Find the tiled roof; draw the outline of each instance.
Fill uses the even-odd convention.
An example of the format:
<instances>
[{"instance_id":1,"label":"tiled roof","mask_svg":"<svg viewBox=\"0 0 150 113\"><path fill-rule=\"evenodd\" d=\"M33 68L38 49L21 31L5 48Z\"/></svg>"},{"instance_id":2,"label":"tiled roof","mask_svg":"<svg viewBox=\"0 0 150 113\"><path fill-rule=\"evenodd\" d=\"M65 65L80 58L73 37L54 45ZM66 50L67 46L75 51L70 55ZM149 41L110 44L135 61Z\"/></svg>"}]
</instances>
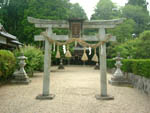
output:
<instances>
[{"instance_id":1,"label":"tiled roof","mask_svg":"<svg viewBox=\"0 0 150 113\"><path fill-rule=\"evenodd\" d=\"M12 40L11 42L19 45L23 45L23 44L16 40Z\"/></svg>"},{"instance_id":2,"label":"tiled roof","mask_svg":"<svg viewBox=\"0 0 150 113\"><path fill-rule=\"evenodd\" d=\"M17 39L16 36L10 34L6 32L2 24L0 22L0 35L4 36L5 37L9 38L13 40L16 40Z\"/></svg>"},{"instance_id":3,"label":"tiled roof","mask_svg":"<svg viewBox=\"0 0 150 113\"><path fill-rule=\"evenodd\" d=\"M22 45L22 43L21 43L17 40L16 36L13 35L8 33L9 32L6 32L2 24L0 22L0 35L8 39L10 39L10 43L11 42L18 45Z\"/></svg>"},{"instance_id":4,"label":"tiled roof","mask_svg":"<svg viewBox=\"0 0 150 113\"><path fill-rule=\"evenodd\" d=\"M10 34L6 32L0 31L0 35L1 35L8 38L13 39L11 40L16 40L17 39L16 36Z\"/></svg>"}]
</instances>

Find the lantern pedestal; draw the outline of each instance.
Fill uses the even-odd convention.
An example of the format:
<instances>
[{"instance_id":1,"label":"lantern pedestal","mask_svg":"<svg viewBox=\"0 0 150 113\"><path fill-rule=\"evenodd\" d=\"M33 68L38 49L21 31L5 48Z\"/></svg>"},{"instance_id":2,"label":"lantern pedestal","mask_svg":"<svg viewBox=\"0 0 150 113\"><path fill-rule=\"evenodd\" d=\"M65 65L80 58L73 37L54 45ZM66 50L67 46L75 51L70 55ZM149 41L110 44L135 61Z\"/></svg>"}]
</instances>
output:
<instances>
[{"instance_id":1,"label":"lantern pedestal","mask_svg":"<svg viewBox=\"0 0 150 113\"><path fill-rule=\"evenodd\" d=\"M14 80L10 81L13 83L20 84L29 84L31 81L27 75L28 74L23 73L19 71L16 71L14 74Z\"/></svg>"},{"instance_id":2,"label":"lantern pedestal","mask_svg":"<svg viewBox=\"0 0 150 113\"><path fill-rule=\"evenodd\" d=\"M117 57L113 59L116 60L116 64L115 64L117 68L115 72L111 78L111 80L109 80L109 83L112 85L120 86L129 85L130 84L128 80L126 79L121 70L121 66L122 66L121 60L122 58L120 56L120 52Z\"/></svg>"}]
</instances>

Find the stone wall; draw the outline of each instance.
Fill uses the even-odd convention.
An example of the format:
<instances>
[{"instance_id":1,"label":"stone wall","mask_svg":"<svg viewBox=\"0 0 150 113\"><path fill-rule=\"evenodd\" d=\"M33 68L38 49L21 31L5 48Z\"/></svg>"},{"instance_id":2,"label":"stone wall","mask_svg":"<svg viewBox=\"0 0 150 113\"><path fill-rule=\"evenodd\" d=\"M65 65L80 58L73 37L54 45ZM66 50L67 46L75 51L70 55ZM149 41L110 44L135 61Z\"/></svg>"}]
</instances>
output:
<instances>
[{"instance_id":1,"label":"stone wall","mask_svg":"<svg viewBox=\"0 0 150 113\"><path fill-rule=\"evenodd\" d=\"M135 75L132 73L124 73L124 76L132 83L133 87L138 89L149 95L150 95L150 79L137 75ZM109 71L107 72L113 74L115 72L115 68L113 68L111 69L106 70Z\"/></svg>"},{"instance_id":2,"label":"stone wall","mask_svg":"<svg viewBox=\"0 0 150 113\"><path fill-rule=\"evenodd\" d=\"M132 73L127 73L129 74L125 74L129 80L130 80L133 85L133 87L143 91L144 92L149 95L150 95L150 79L146 78L141 76L135 75Z\"/></svg>"}]
</instances>

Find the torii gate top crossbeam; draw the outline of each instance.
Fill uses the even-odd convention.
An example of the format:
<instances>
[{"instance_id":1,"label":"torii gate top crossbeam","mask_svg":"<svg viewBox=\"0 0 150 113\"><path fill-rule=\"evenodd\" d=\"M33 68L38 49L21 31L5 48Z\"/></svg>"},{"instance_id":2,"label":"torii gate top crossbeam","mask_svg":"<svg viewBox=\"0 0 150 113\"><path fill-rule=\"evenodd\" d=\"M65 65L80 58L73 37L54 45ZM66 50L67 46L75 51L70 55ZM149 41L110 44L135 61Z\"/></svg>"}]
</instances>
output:
<instances>
[{"instance_id":1,"label":"torii gate top crossbeam","mask_svg":"<svg viewBox=\"0 0 150 113\"><path fill-rule=\"evenodd\" d=\"M28 17L28 21L31 23L34 23L35 25L35 27L42 28L49 28L47 27L52 26L52 28L68 28L69 30L69 22L64 20L53 20L39 19L31 17ZM89 21L87 20L83 22L83 29L86 28L113 28L117 25L122 23L125 19L123 18L119 19L107 20L93 20Z\"/></svg>"}]
</instances>

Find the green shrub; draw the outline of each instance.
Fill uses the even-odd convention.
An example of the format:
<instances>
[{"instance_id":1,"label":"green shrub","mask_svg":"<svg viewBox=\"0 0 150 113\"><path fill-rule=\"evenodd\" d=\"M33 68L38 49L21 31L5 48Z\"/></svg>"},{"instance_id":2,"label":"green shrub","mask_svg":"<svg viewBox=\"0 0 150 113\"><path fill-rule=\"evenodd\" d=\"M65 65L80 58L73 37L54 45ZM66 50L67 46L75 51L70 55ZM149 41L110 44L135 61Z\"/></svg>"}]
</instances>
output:
<instances>
[{"instance_id":1,"label":"green shrub","mask_svg":"<svg viewBox=\"0 0 150 113\"><path fill-rule=\"evenodd\" d=\"M145 59L147 60L144 59L140 59L142 60L134 60L132 63L132 72L137 75L143 76L149 78L150 78L150 59Z\"/></svg>"},{"instance_id":2,"label":"green shrub","mask_svg":"<svg viewBox=\"0 0 150 113\"><path fill-rule=\"evenodd\" d=\"M32 46L25 46L19 50L14 51L16 57L20 56L22 52L23 53L25 54L23 55L27 57L25 69L26 71L29 75L33 75L33 72L36 71L43 71L44 58L43 51L38 48L36 48Z\"/></svg>"},{"instance_id":3,"label":"green shrub","mask_svg":"<svg viewBox=\"0 0 150 113\"><path fill-rule=\"evenodd\" d=\"M122 59L122 64L123 64L121 68L124 72L132 72L132 66L134 59L124 59L123 61Z\"/></svg>"},{"instance_id":4,"label":"green shrub","mask_svg":"<svg viewBox=\"0 0 150 113\"><path fill-rule=\"evenodd\" d=\"M115 60L111 59L107 59L107 67L110 68L110 69L115 67Z\"/></svg>"},{"instance_id":5,"label":"green shrub","mask_svg":"<svg viewBox=\"0 0 150 113\"><path fill-rule=\"evenodd\" d=\"M122 59L122 64L123 64L121 68L124 72L131 73L133 73L137 75L143 76L149 78L150 78L150 59L124 59L123 61ZM110 59L108 61L107 59L107 64L108 68L112 68L116 66L114 65L115 61Z\"/></svg>"},{"instance_id":6,"label":"green shrub","mask_svg":"<svg viewBox=\"0 0 150 113\"><path fill-rule=\"evenodd\" d=\"M16 62L14 54L12 52L5 50L0 50L0 80L5 80L9 79L12 75L15 69Z\"/></svg>"}]
</instances>

